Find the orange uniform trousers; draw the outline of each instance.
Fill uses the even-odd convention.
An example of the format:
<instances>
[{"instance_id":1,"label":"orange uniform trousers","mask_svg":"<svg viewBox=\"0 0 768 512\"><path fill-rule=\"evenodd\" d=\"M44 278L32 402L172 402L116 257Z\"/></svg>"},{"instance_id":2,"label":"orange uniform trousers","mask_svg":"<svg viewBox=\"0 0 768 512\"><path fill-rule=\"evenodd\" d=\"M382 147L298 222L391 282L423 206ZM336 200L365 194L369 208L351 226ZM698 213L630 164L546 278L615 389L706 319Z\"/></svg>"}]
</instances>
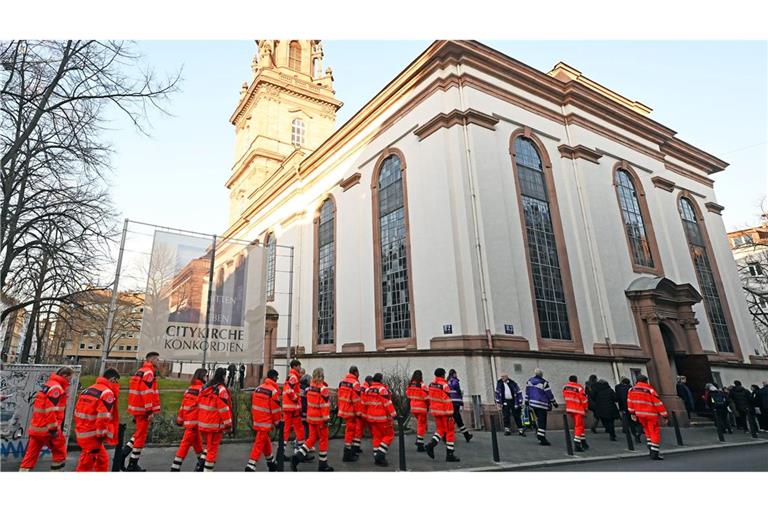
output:
<instances>
[{"instance_id":1,"label":"orange uniform trousers","mask_svg":"<svg viewBox=\"0 0 768 512\"><path fill-rule=\"evenodd\" d=\"M202 441L202 437L197 427L193 427L185 428L183 436L178 449L176 453L176 457L183 459L187 456L190 448L193 448L196 454L201 454L203 450Z\"/></svg>"},{"instance_id":2,"label":"orange uniform trousers","mask_svg":"<svg viewBox=\"0 0 768 512\"><path fill-rule=\"evenodd\" d=\"M426 435L427 429L427 413L413 413L414 417L416 418L417 424L417 428L416 433L418 437L422 438Z\"/></svg>"},{"instance_id":3,"label":"orange uniform trousers","mask_svg":"<svg viewBox=\"0 0 768 512\"><path fill-rule=\"evenodd\" d=\"M645 435L649 444L658 448L661 442L661 434L659 417L641 416L637 416L638 421L642 427Z\"/></svg>"},{"instance_id":4,"label":"orange uniform trousers","mask_svg":"<svg viewBox=\"0 0 768 512\"><path fill-rule=\"evenodd\" d=\"M382 443L389 447L394 439L394 432L393 423L391 420L384 422L368 422L371 429L373 439L372 443L374 450L378 449Z\"/></svg>"},{"instance_id":5,"label":"orange uniform trousers","mask_svg":"<svg viewBox=\"0 0 768 512\"><path fill-rule=\"evenodd\" d=\"M141 450L145 445L150 421L148 416L144 415L139 415L135 416L134 415L136 428L132 436L132 448Z\"/></svg>"},{"instance_id":6,"label":"orange uniform trousers","mask_svg":"<svg viewBox=\"0 0 768 512\"><path fill-rule=\"evenodd\" d=\"M290 434L292 430L294 431L297 443L302 443L305 438L305 432L300 410L296 410L294 411L284 411L283 413L284 431L283 433L286 444L290 439Z\"/></svg>"},{"instance_id":7,"label":"orange uniform trousers","mask_svg":"<svg viewBox=\"0 0 768 512\"><path fill-rule=\"evenodd\" d=\"M78 472L107 472L109 469L109 456L104 446L102 441L91 439L77 442L81 448L81 453L75 471Z\"/></svg>"},{"instance_id":8,"label":"orange uniform trousers","mask_svg":"<svg viewBox=\"0 0 768 512\"><path fill-rule=\"evenodd\" d=\"M567 413L573 423L573 435L575 439L583 439L585 432L585 419L584 415L572 413Z\"/></svg>"},{"instance_id":9,"label":"orange uniform trousers","mask_svg":"<svg viewBox=\"0 0 768 512\"><path fill-rule=\"evenodd\" d=\"M309 435L304 444L309 450L313 449L316 442L318 443L318 450L319 454L327 453L328 447L328 439L329 435L327 423L326 422L318 423L309 422Z\"/></svg>"},{"instance_id":10,"label":"orange uniform trousers","mask_svg":"<svg viewBox=\"0 0 768 512\"><path fill-rule=\"evenodd\" d=\"M57 470L63 467L66 457L66 440L62 433L58 433L53 435L39 436L30 436L25 453L20 465L21 469L33 469L39 457L41 451L45 446L49 447L52 453L52 469Z\"/></svg>"},{"instance_id":11,"label":"orange uniform trousers","mask_svg":"<svg viewBox=\"0 0 768 512\"><path fill-rule=\"evenodd\" d=\"M269 431L260 430L256 431L256 435L249 458L254 461L258 461L262 454L268 459L272 456L272 444L269 435Z\"/></svg>"},{"instance_id":12,"label":"orange uniform trousers","mask_svg":"<svg viewBox=\"0 0 768 512\"><path fill-rule=\"evenodd\" d=\"M212 464L216 462L217 457L219 448L222 438L223 431L207 431L203 433L205 440L205 447L207 451L205 461Z\"/></svg>"},{"instance_id":13,"label":"orange uniform trousers","mask_svg":"<svg viewBox=\"0 0 768 512\"><path fill-rule=\"evenodd\" d=\"M434 416L436 425L436 432L446 443L450 442L451 444L455 439L455 422L452 416L443 415L439 416Z\"/></svg>"},{"instance_id":14,"label":"orange uniform trousers","mask_svg":"<svg viewBox=\"0 0 768 512\"><path fill-rule=\"evenodd\" d=\"M347 447L352 444L355 439L359 440L362 436L362 431L363 427L361 418L354 416L344 418L345 423L345 427L344 442Z\"/></svg>"}]
</instances>

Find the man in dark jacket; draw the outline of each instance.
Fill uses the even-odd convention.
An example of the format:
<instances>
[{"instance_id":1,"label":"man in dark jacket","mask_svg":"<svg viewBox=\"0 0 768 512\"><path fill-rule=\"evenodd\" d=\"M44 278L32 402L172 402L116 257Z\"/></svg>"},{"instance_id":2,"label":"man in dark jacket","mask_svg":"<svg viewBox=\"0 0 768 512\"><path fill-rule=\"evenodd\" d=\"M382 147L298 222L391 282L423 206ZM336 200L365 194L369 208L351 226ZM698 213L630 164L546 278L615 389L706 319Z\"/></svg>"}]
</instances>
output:
<instances>
[{"instance_id":1,"label":"man in dark jacket","mask_svg":"<svg viewBox=\"0 0 768 512\"><path fill-rule=\"evenodd\" d=\"M681 398L685 406L688 418L691 419L691 414L695 409L693 394L686 384L687 380L686 376L678 376L677 379L676 392L677 390L677 396Z\"/></svg>"},{"instance_id":2,"label":"man in dark jacket","mask_svg":"<svg viewBox=\"0 0 768 512\"><path fill-rule=\"evenodd\" d=\"M709 383L705 386L706 390L704 397L705 402L714 415L715 422L720 424L720 428L722 428L725 433L733 433L728 417L729 399L725 392L718 389L716 385Z\"/></svg>"},{"instance_id":3,"label":"man in dark jacket","mask_svg":"<svg viewBox=\"0 0 768 512\"><path fill-rule=\"evenodd\" d=\"M632 420L628 412L627 403L627 395L632 386L630 380L624 376L618 385L616 385L615 390L619 410L623 413L630 428L631 432L634 436L637 443L640 443L640 435L642 431L642 427L637 422ZM622 432L626 432L623 428Z\"/></svg>"},{"instance_id":4,"label":"man in dark jacket","mask_svg":"<svg viewBox=\"0 0 768 512\"><path fill-rule=\"evenodd\" d=\"M461 413L464 405L463 400L463 392L461 389L459 380L455 369L450 369L449 371L447 380L450 391L449 395L451 399L454 411L453 416L455 424L468 442L472 439L473 435L467 428L464 423Z\"/></svg>"},{"instance_id":5,"label":"man in dark jacket","mask_svg":"<svg viewBox=\"0 0 768 512\"><path fill-rule=\"evenodd\" d=\"M757 393L758 395L758 402L760 407L761 413L761 430L764 432L768 432L768 380L765 380L761 383L763 384Z\"/></svg>"},{"instance_id":6,"label":"man in dark jacket","mask_svg":"<svg viewBox=\"0 0 768 512\"><path fill-rule=\"evenodd\" d=\"M748 431L747 420L748 411L751 405L751 394L747 389L743 387L740 381L736 380L730 393L730 397L734 405L737 428L742 428L745 432Z\"/></svg>"},{"instance_id":7,"label":"man in dark jacket","mask_svg":"<svg viewBox=\"0 0 768 512\"><path fill-rule=\"evenodd\" d=\"M616 394L607 381L601 379L592 387L593 401L593 409L596 416L602 423L610 437L611 441L616 441L614 422L620 415L616 406L617 400Z\"/></svg>"},{"instance_id":8,"label":"man in dark jacket","mask_svg":"<svg viewBox=\"0 0 768 512\"><path fill-rule=\"evenodd\" d=\"M592 433L597 433L597 428L599 420L597 416L594 411L594 405L593 394L594 388L597 383L598 379L596 375L592 373L588 378L584 384L585 393L588 399L588 409L591 411L593 416L591 429Z\"/></svg>"},{"instance_id":9,"label":"man in dark jacket","mask_svg":"<svg viewBox=\"0 0 768 512\"><path fill-rule=\"evenodd\" d=\"M514 417L515 423L518 429L518 434L525 437L525 430L522 424L521 414L522 402L522 392L516 382L510 379L508 374L502 374L496 385L495 396L496 403L502 406L502 412L505 432L505 436L511 435L511 418Z\"/></svg>"}]
</instances>

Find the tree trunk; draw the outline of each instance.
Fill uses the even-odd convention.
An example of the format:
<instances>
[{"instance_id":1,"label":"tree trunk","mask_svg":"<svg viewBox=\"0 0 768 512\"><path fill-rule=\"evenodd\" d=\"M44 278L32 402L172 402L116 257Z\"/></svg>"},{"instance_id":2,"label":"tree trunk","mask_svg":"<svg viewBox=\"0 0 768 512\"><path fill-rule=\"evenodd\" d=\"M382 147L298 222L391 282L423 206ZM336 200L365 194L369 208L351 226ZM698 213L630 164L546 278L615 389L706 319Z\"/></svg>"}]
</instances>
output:
<instances>
[{"instance_id":1,"label":"tree trunk","mask_svg":"<svg viewBox=\"0 0 768 512\"><path fill-rule=\"evenodd\" d=\"M35 300L24 337L24 345L21 356L20 361L23 364L28 362L32 339L34 332L34 327L38 317L40 309L40 301L45 283L45 279L48 269L48 265L49 255L46 253L44 254L38 281L35 292Z\"/></svg>"}]
</instances>

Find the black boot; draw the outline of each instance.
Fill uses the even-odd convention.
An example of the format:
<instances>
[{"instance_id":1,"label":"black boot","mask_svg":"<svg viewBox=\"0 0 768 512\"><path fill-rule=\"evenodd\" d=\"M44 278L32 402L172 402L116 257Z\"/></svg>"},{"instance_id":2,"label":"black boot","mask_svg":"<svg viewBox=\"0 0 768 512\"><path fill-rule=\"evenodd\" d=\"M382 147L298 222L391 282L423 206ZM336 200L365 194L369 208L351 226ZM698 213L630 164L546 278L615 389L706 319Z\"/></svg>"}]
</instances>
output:
<instances>
[{"instance_id":1,"label":"black boot","mask_svg":"<svg viewBox=\"0 0 768 512\"><path fill-rule=\"evenodd\" d=\"M329 466L329 465L327 461L319 461L318 467L318 471L321 472L332 472L334 471L333 467Z\"/></svg>"},{"instance_id":2,"label":"black boot","mask_svg":"<svg viewBox=\"0 0 768 512\"><path fill-rule=\"evenodd\" d=\"M357 460L357 456L354 453L352 447L345 447L343 452L343 456L342 461L345 462L354 462Z\"/></svg>"},{"instance_id":3,"label":"black boot","mask_svg":"<svg viewBox=\"0 0 768 512\"><path fill-rule=\"evenodd\" d=\"M453 450L449 450L446 454L446 462L460 462L460 459L456 456L454 451Z\"/></svg>"},{"instance_id":4,"label":"black boot","mask_svg":"<svg viewBox=\"0 0 768 512\"><path fill-rule=\"evenodd\" d=\"M196 466L194 470L196 472L204 472L205 458L198 458L198 460Z\"/></svg>"},{"instance_id":5,"label":"black boot","mask_svg":"<svg viewBox=\"0 0 768 512\"><path fill-rule=\"evenodd\" d=\"M254 472L257 470L251 466L247 465L244 471L247 472Z\"/></svg>"},{"instance_id":6,"label":"black boot","mask_svg":"<svg viewBox=\"0 0 768 512\"><path fill-rule=\"evenodd\" d=\"M610 440L613 441L617 441L617 438L615 434L611 434L610 436Z\"/></svg>"},{"instance_id":7,"label":"black boot","mask_svg":"<svg viewBox=\"0 0 768 512\"><path fill-rule=\"evenodd\" d=\"M416 446L416 451L419 452L425 452L425 445L422 443L417 443Z\"/></svg>"},{"instance_id":8,"label":"black boot","mask_svg":"<svg viewBox=\"0 0 768 512\"><path fill-rule=\"evenodd\" d=\"M543 437L539 439L541 445L544 446L550 446L551 444L546 437Z\"/></svg>"},{"instance_id":9,"label":"black boot","mask_svg":"<svg viewBox=\"0 0 768 512\"><path fill-rule=\"evenodd\" d=\"M306 457L303 452L299 451L295 453L294 454L291 459L291 469L294 473L295 472L297 471L297 467L299 463L306 462Z\"/></svg>"},{"instance_id":10,"label":"black boot","mask_svg":"<svg viewBox=\"0 0 768 512\"><path fill-rule=\"evenodd\" d=\"M269 472L277 472L278 470L278 466L276 462L274 461L267 461L266 463Z\"/></svg>"},{"instance_id":11,"label":"black boot","mask_svg":"<svg viewBox=\"0 0 768 512\"><path fill-rule=\"evenodd\" d=\"M650 450L650 456L651 460L663 460L663 457L658 450Z\"/></svg>"},{"instance_id":12,"label":"black boot","mask_svg":"<svg viewBox=\"0 0 768 512\"><path fill-rule=\"evenodd\" d=\"M302 462L310 462L314 460L314 455L311 453L313 452L309 452L305 455L304 456L304 460L303 458Z\"/></svg>"},{"instance_id":13,"label":"black boot","mask_svg":"<svg viewBox=\"0 0 768 512\"><path fill-rule=\"evenodd\" d=\"M581 442L582 448L586 450L587 449L589 449L589 446L586 440L587 439L582 439Z\"/></svg>"},{"instance_id":14,"label":"black boot","mask_svg":"<svg viewBox=\"0 0 768 512\"><path fill-rule=\"evenodd\" d=\"M582 443L578 441L575 441L574 444L574 451L577 452L583 452L584 450L582 446Z\"/></svg>"},{"instance_id":15,"label":"black boot","mask_svg":"<svg viewBox=\"0 0 768 512\"><path fill-rule=\"evenodd\" d=\"M389 466L388 465L385 454L379 450L378 449L375 453L374 458L374 464L378 466L385 467Z\"/></svg>"},{"instance_id":16,"label":"black boot","mask_svg":"<svg viewBox=\"0 0 768 512\"><path fill-rule=\"evenodd\" d=\"M522 437L526 437L526 434L524 429L519 429L518 431L518 435Z\"/></svg>"},{"instance_id":17,"label":"black boot","mask_svg":"<svg viewBox=\"0 0 768 512\"><path fill-rule=\"evenodd\" d=\"M463 433L466 441L468 442L473 438L473 434L471 432L467 431L466 431Z\"/></svg>"},{"instance_id":18,"label":"black boot","mask_svg":"<svg viewBox=\"0 0 768 512\"><path fill-rule=\"evenodd\" d=\"M138 459L132 457L129 461L128 465L125 470L127 472L145 472L146 470L138 465Z\"/></svg>"},{"instance_id":19,"label":"black boot","mask_svg":"<svg viewBox=\"0 0 768 512\"><path fill-rule=\"evenodd\" d=\"M428 456L432 459L436 458L435 457L434 453L434 449L437 444L437 442L433 439L426 445L425 446L425 450Z\"/></svg>"},{"instance_id":20,"label":"black boot","mask_svg":"<svg viewBox=\"0 0 768 512\"><path fill-rule=\"evenodd\" d=\"M511 430L509 428L505 428L504 433L505 436L511 436Z\"/></svg>"},{"instance_id":21,"label":"black boot","mask_svg":"<svg viewBox=\"0 0 768 512\"><path fill-rule=\"evenodd\" d=\"M130 455L132 451L132 447L128 446L129 445L124 445L119 455L118 467L123 471L125 471L125 459Z\"/></svg>"}]
</instances>

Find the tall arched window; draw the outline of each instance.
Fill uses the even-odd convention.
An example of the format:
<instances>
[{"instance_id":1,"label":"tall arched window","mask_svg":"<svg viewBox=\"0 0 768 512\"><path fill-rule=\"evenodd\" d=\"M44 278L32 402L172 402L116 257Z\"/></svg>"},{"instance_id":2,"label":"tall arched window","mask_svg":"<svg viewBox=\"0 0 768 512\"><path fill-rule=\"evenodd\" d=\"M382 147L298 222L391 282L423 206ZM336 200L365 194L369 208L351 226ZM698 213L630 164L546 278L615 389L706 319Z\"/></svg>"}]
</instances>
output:
<instances>
[{"instance_id":1,"label":"tall arched window","mask_svg":"<svg viewBox=\"0 0 768 512\"><path fill-rule=\"evenodd\" d=\"M614 178L614 184L621 213L633 268L634 272L645 272L659 274L660 262L646 205L642 190L639 186L636 176L625 163L620 163L615 167Z\"/></svg>"},{"instance_id":2,"label":"tall arched window","mask_svg":"<svg viewBox=\"0 0 768 512\"><path fill-rule=\"evenodd\" d=\"M291 41L289 48L289 69L296 71L301 71L301 44L297 41Z\"/></svg>"},{"instance_id":3,"label":"tall arched window","mask_svg":"<svg viewBox=\"0 0 768 512\"><path fill-rule=\"evenodd\" d=\"M718 351L723 352L734 352L728 325L717 284L710 261L710 254L705 237L698 220L695 207L688 197L681 197L678 205L686 237L706 312Z\"/></svg>"},{"instance_id":4,"label":"tall arched window","mask_svg":"<svg viewBox=\"0 0 768 512\"><path fill-rule=\"evenodd\" d=\"M316 332L315 341L316 346L335 344L335 207L333 199L329 197L323 201L315 221L316 251L315 294L316 299L315 322Z\"/></svg>"},{"instance_id":5,"label":"tall arched window","mask_svg":"<svg viewBox=\"0 0 768 512\"><path fill-rule=\"evenodd\" d=\"M266 236L265 246L266 248L266 286L265 284L267 301L274 301L275 289L276 257L276 239L273 233L269 232Z\"/></svg>"},{"instance_id":6,"label":"tall arched window","mask_svg":"<svg viewBox=\"0 0 768 512\"><path fill-rule=\"evenodd\" d=\"M410 264L409 253L407 211L403 163L399 154L390 149L391 154L384 157L377 167L372 186L373 192L372 196L374 205L376 273L377 277L376 291L377 315L377 340L382 340L384 346L412 346L414 339L412 324L413 311L409 268ZM401 340L400 344L391 343L391 340Z\"/></svg>"},{"instance_id":7,"label":"tall arched window","mask_svg":"<svg viewBox=\"0 0 768 512\"><path fill-rule=\"evenodd\" d=\"M521 135L514 138L513 149L513 159L516 171L516 180L525 228L525 237L539 333L540 338L561 341L573 341L573 335L569 318L569 309L568 300L572 300L565 289L561 269L561 262L555 229L553 210L550 203L550 193L541 156L533 140L527 136Z\"/></svg>"},{"instance_id":8,"label":"tall arched window","mask_svg":"<svg viewBox=\"0 0 768 512\"><path fill-rule=\"evenodd\" d=\"M291 141L294 146L303 146L305 142L305 125L302 120L297 118L292 121Z\"/></svg>"}]
</instances>

